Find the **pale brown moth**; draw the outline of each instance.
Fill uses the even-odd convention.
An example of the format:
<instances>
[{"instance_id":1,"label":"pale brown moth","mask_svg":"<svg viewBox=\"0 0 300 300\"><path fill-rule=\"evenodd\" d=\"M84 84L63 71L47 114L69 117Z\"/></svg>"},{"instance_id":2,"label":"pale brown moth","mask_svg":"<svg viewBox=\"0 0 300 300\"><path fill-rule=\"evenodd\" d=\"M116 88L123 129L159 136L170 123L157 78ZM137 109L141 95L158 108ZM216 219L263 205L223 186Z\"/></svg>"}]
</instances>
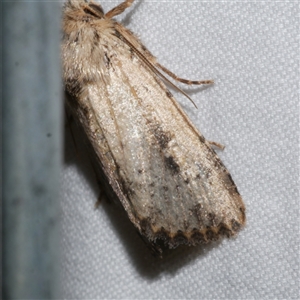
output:
<instances>
[{"instance_id":1,"label":"pale brown moth","mask_svg":"<svg viewBox=\"0 0 300 300\"><path fill-rule=\"evenodd\" d=\"M194 126L162 81L169 81L162 72L176 80L188 84L208 84L212 81L190 81L179 78L157 62L155 58L145 47L134 34L111 18L122 13L135 0L126 0L105 14L101 6L95 2L80 0L70 0L65 3L63 11L63 36L62 49L63 75L67 97L67 105L82 126L93 148L102 171L106 193L119 199L129 218L139 232L157 251L161 252L161 244L173 249L181 244L193 245L216 240L222 236L233 236L245 223L245 208L240 195L229 173L208 142Z\"/></svg>"}]
</instances>

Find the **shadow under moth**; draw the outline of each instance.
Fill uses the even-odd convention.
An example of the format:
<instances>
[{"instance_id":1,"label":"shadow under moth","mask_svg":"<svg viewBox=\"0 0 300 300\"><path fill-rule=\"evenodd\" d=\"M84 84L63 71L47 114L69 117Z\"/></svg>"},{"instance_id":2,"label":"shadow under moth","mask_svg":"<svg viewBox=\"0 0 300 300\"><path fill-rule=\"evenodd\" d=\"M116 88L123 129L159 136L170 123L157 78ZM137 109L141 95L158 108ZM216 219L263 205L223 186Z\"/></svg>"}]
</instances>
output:
<instances>
[{"instance_id":1,"label":"shadow under moth","mask_svg":"<svg viewBox=\"0 0 300 300\"><path fill-rule=\"evenodd\" d=\"M216 240L223 236L233 236L245 223L245 208L240 195L229 173L212 148L212 143L206 140L191 122L164 84L166 81L189 98L185 93L168 80L166 76L187 84L209 84L213 81L191 81L179 78L159 63L134 34L112 18L122 13L135 0L126 0L105 14L101 6L95 2L82 0L69 0L64 4L63 15L63 35L62 48L63 76L65 87L67 107L83 128L94 151L103 176L105 190L108 194L118 198L136 229L152 248L161 254L164 247L174 248L181 244L192 245Z\"/></svg>"}]
</instances>

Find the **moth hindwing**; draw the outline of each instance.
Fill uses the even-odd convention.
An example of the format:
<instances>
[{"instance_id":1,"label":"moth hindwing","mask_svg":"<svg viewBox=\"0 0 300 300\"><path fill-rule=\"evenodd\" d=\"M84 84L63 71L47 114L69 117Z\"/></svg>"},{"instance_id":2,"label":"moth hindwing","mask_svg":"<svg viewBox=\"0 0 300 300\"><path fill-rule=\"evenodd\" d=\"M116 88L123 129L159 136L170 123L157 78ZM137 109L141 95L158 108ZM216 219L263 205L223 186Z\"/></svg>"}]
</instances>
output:
<instances>
[{"instance_id":1,"label":"moth hindwing","mask_svg":"<svg viewBox=\"0 0 300 300\"><path fill-rule=\"evenodd\" d=\"M155 248L159 251L161 242L172 249L180 244L192 245L217 239L221 236L233 236L245 223L245 207L231 176L208 142L194 126L166 87L163 81L168 80L162 72L176 80L189 84L206 84L212 81L190 81L179 78L158 63L153 55L146 49L135 35L112 18L121 13L132 4L133 0L127 0L105 14L101 6L94 2L76 0L70 0L65 3L63 14L63 36L62 49L63 75L67 96L67 104L75 117L82 126L93 148L102 171L108 190L119 199L129 218L142 236Z\"/></svg>"}]
</instances>

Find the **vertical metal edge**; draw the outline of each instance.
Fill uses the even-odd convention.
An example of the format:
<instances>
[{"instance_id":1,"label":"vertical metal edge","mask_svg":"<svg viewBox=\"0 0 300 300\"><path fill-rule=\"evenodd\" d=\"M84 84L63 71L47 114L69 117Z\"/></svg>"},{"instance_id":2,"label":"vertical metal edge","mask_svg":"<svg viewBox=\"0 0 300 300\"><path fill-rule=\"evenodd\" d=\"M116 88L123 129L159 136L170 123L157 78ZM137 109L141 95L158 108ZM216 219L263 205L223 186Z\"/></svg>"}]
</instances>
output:
<instances>
[{"instance_id":1,"label":"vertical metal edge","mask_svg":"<svg viewBox=\"0 0 300 300\"><path fill-rule=\"evenodd\" d=\"M59 2L30 1L2 1L2 85L3 109L2 113L3 127L2 133L3 141L2 165L3 175L2 238L3 247L2 260L2 299L60 299L60 205L59 200L60 178L62 159L62 92L60 62L60 37L61 11Z\"/></svg>"}]
</instances>

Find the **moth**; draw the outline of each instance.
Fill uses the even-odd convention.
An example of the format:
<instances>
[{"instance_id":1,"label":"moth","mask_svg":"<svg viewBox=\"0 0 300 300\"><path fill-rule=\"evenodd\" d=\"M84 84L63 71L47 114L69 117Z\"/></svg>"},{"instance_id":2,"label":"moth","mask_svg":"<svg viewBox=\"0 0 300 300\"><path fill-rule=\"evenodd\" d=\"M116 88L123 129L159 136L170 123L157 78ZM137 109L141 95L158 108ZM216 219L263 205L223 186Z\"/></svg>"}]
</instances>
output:
<instances>
[{"instance_id":1,"label":"moth","mask_svg":"<svg viewBox=\"0 0 300 300\"><path fill-rule=\"evenodd\" d=\"M212 81L191 81L180 78L158 63L156 59L132 32L113 19L132 4L134 0L126 0L105 14L100 5L95 2L80 0L70 0L65 3L63 10L63 33L62 50L63 76L67 98L67 106L83 128L93 149L100 167L106 193L117 198L121 203L129 218L143 238L160 254L164 247L174 248L181 244L192 245L216 240L223 236L234 236L245 223L245 207L240 195L229 173L213 149L211 142L207 141L192 123L165 85L166 81L179 90L166 76L187 84L208 84Z\"/></svg>"}]
</instances>

